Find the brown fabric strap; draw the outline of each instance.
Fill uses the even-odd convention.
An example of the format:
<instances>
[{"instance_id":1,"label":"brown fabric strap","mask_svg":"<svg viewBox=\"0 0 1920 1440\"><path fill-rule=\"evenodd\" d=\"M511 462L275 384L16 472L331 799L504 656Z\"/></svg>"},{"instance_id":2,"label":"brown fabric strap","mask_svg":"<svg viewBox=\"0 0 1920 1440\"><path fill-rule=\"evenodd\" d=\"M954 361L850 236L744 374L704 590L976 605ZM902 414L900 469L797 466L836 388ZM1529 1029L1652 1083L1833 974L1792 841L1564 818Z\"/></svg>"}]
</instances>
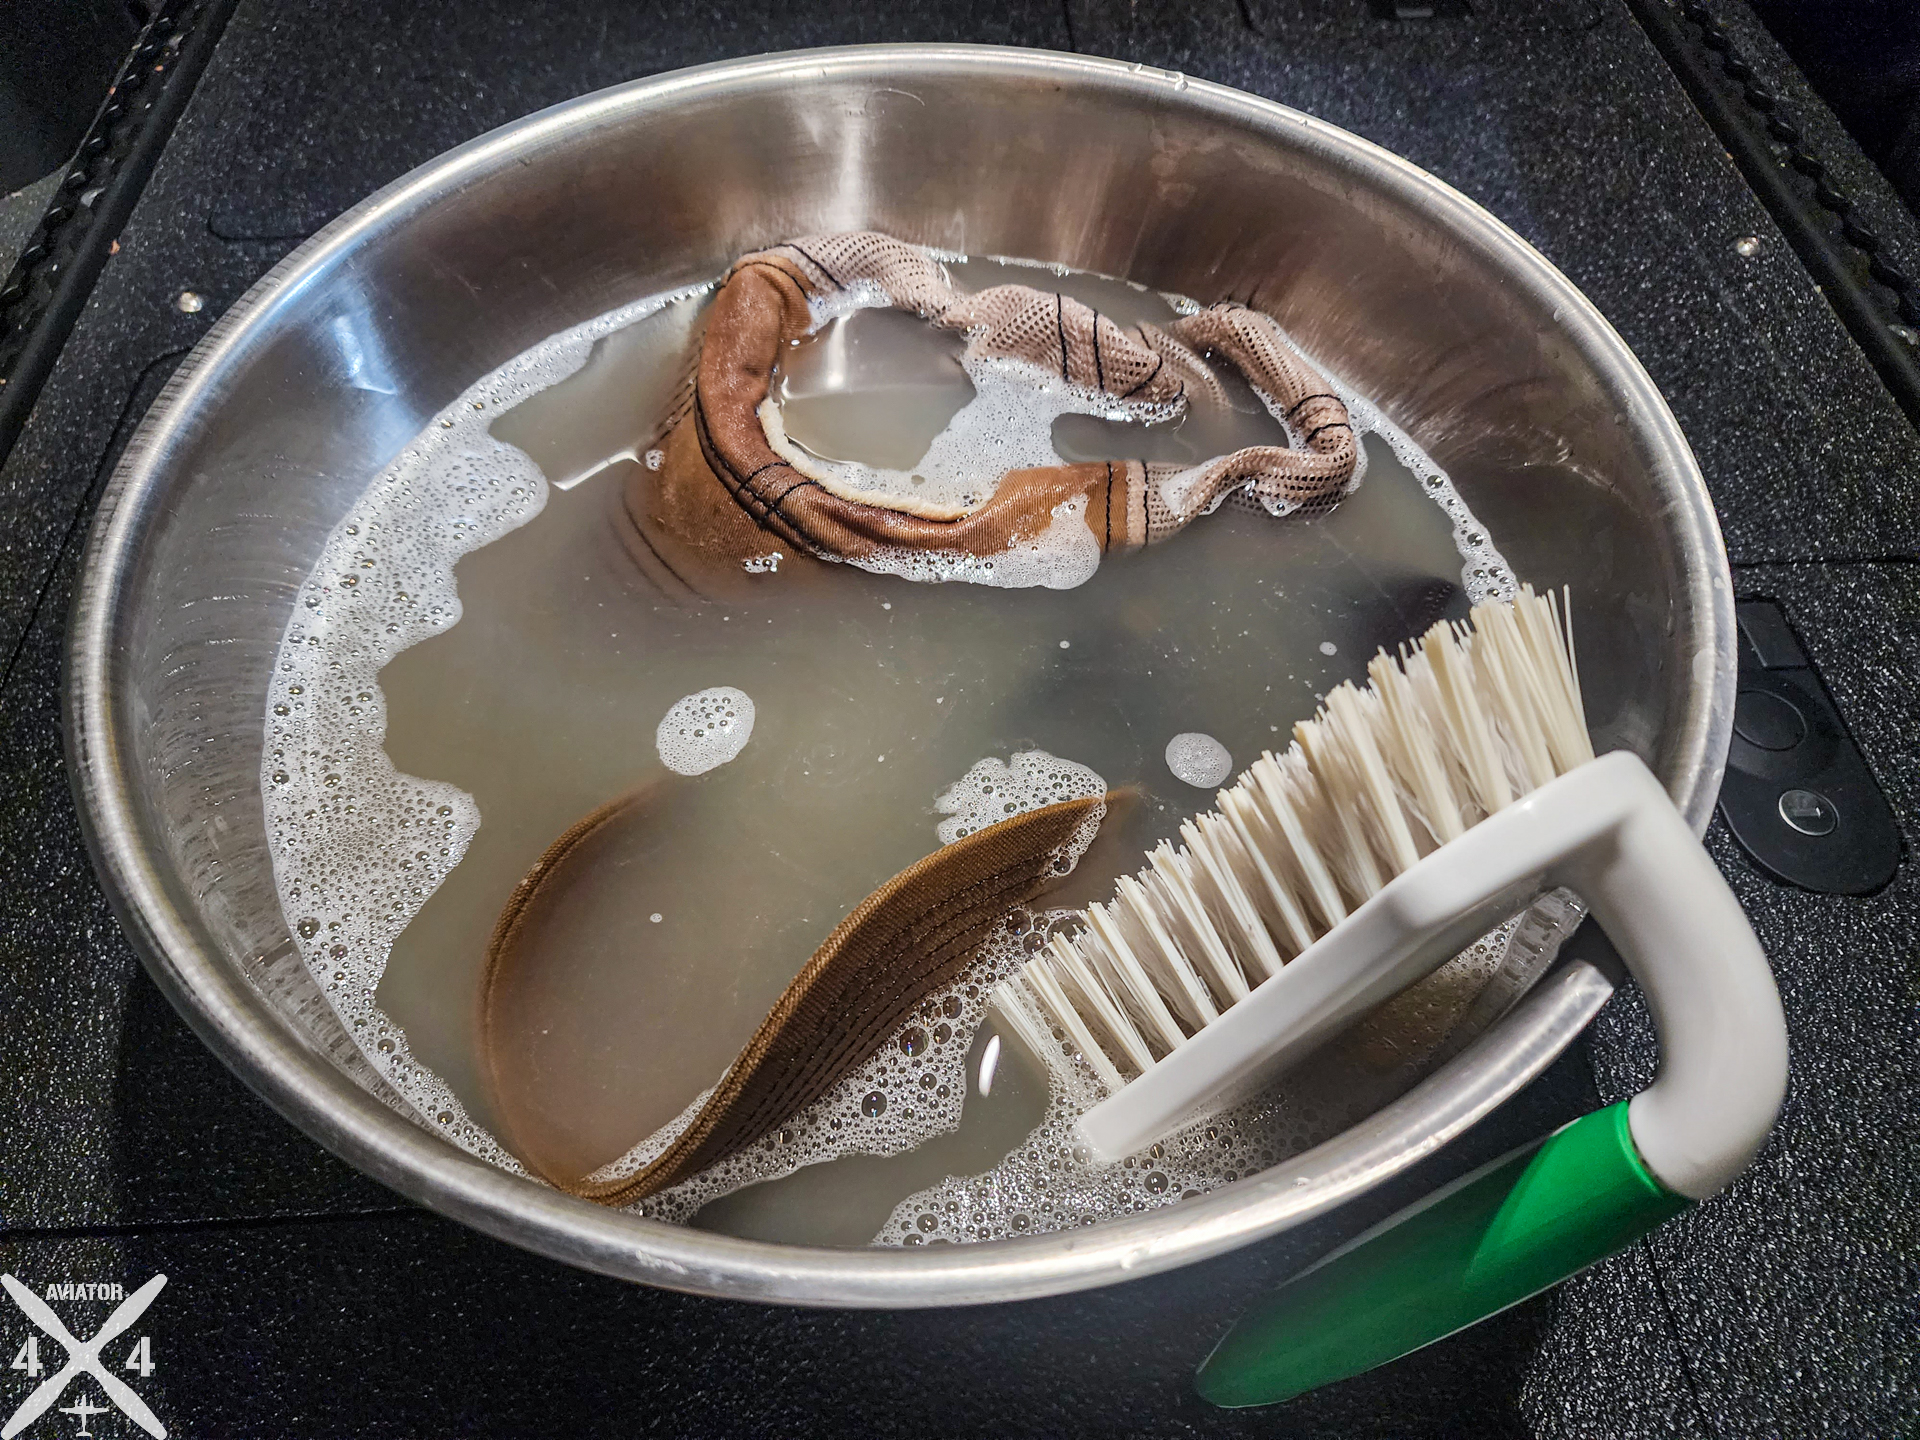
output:
<instances>
[{"instance_id":1,"label":"brown fabric strap","mask_svg":"<svg viewBox=\"0 0 1920 1440\"><path fill-rule=\"evenodd\" d=\"M1141 407L1178 404L1190 391L1221 401L1225 397L1211 371L1187 345L1154 325L1125 329L1075 298L1018 285L1001 285L968 295L953 290L939 262L919 248L877 232L847 232L796 241L743 257L730 271L726 284L747 269L766 266L792 279L810 299L869 288L879 292L892 307L914 313L943 328L965 332L976 355L1024 361L1060 374L1064 380Z\"/></svg>"},{"instance_id":2,"label":"brown fabric strap","mask_svg":"<svg viewBox=\"0 0 1920 1440\"><path fill-rule=\"evenodd\" d=\"M953 291L937 261L917 248L872 231L805 238L743 257L733 266L712 303L699 359L656 471L636 469L627 487L626 516L639 534L628 544L647 573L712 599L732 599L767 587L745 585L746 564L777 550L791 576L813 559L860 562L882 551L939 553L987 560L1042 534L1065 502L1084 501L1082 514L1105 552L1123 552L1165 539L1205 512L1229 490L1245 488L1275 509L1329 509L1350 486L1359 453L1345 407L1325 379L1286 342L1272 319L1238 304L1213 307L1168 325L1124 328L1073 298L1009 284L968 295ZM1196 467L1097 462L1016 471L1002 477L989 499L967 513L942 517L914 512L884 498L839 494L777 454L759 415L781 354L812 329L811 302L838 294L887 303L968 335L970 352L1053 368L1071 383L1103 392L1143 416L1189 403L1225 403L1218 381L1196 351L1210 349L1234 364L1285 413L1298 445L1247 448ZM724 516L723 498L740 516Z\"/></svg>"},{"instance_id":3,"label":"brown fabric strap","mask_svg":"<svg viewBox=\"0 0 1920 1440\"><path fill-rule=\"evenodd\" d=\"M687 1127L663 1152L633 1175L598 1184L559 1174L545 1177L572 1193L610 1205L627 1205L676 1184L751 1144L820 1097L873 1055L927 995L956 979L995 925L1060 878L1067 848L1106 803L1094 798L1058 803L985 828L928 856L882 885L839 924L785 991ZM506 967L539 963L519 947L521 920L537 894L553 882L585 839L647 798L644 790L611 802L575 824L553 843L515 889L494 929L486 960L482 1020L486 1067L498 1114L515 1113L495 1070L497 980ZM508 1135L506 1140L525 1157L538 1151Z\"/></svg>"},{"instance_id":4,"label":"brown fabric strap","mask_svg":"<svg viewBox=\"0 0 1920 1440\"><path fill-rule=\"evenodd\" d=\"M1301 508L1323 507L1343 494L1357 467L1357 440L1347 408L1323 377L1283 339L1271 318L1237 302L1214 306L1173 323L1173 331L1199 348L1220 354L1237 366L1253 386L1274 401L1299 444L1295 447L1252 447L1215 459L1184 486L1179 496L1167 495L1169 506L1191 517L1203 512L1225 490L1245 487L1264 501ZM1171 480L1176 467L1148 467Z\"/></svg>"}]
</instances>

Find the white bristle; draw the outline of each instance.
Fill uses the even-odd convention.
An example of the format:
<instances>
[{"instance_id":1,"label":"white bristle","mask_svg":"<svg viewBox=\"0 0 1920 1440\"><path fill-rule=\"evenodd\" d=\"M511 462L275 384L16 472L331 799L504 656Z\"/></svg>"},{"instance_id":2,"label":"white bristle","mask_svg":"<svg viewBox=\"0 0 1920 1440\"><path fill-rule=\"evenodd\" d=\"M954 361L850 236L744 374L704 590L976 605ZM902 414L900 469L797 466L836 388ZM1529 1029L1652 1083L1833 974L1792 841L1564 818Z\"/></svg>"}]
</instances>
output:
<instances>
[{"instance_id":1,"label":"white bristle","mask_svg":"<svg viewBox=\"0 0 1920 1440\"><path fill-rule=\"evenodd\" d=\"M1031 977L1016 976L996 989L993 998L995 1013L1002 1031L1011 1035L1037 1057L1046 1057L1059 1049L1040 1003L1033 993ZM1108 1088L1116 1088L1123 1082L1102 1049L1083 1028L1084 1044L1076 1043L1076 1049L1087 1056L1089 1065Z\"/></svg>"},{"instance_id":2,"label":"white bristle","mask_svg":"<svg viewBox=\"0 0 1920 1440\"><path fill-rule=\"evenodd\" d=\"M1093 943L1082 942L1081 952L1093 961L1095 978L1108 982L1109 990L1149 1044L1164 1053L1178 1046L1186 1035L1173 1016L1167 1000L1130 946L1121 921L1120 900L1104 905L1091 905L1086 912Z\"/></svg>"},{"instance_id":3,"label":"white bristle","mask_svg":"<svg viewBox=\"0 0 1920 1440\"><path fill-rule=\"evenodd\" d=\"M1404 776L1409 792L1406 798L1418 828L1425 828L1436 842L1443 844L1464 832L1456 785L1449 774L1429 713L1416 697L1416 683L1411 677L1397 685L1386 672L1394 671L1394 661L1382 651L1368 669L1392 730L1392 743L1405 760Z\"/></svg>"},{"instance_id":4,"label":"white bristle","mask_svg":"<svg viewBox=\"0 0 1920 1440\"><path fill-rule=\"evenodd\" d=\"M1375 742L1375 731L1384 730L1384 704L1376 692L1342 685L1327 697L1330 729L1339 743L1341 756L1364 797L1363 811L1385 860L1395 874L1410 867L1420 859L1394 780Z\"/></svg>"},{"instance_id":5,"label":"white bristle","mask_svg":"<svg viewBox=\"0 0 1920 1440\"><path fill-rule=\"evenodd\" d=\"M1037 1001L1043 1013L1063 1029L1067 1038L1088 1061L1103 1083L1115 1088L1121 1083L1120 1073L1107 1056L1108 1045L1097 1040L1086 1024L1085 1014L1096 1009L1105 997L1104 988L1094 987L1080 997L1081 1004L1074 1004L1061 989L1057 978L1044 963L1034 963L1009 985L1025 982L1027 993ZM1120 1026L1108 1030L1105 1040L1123 1050L1132 1027ZM1133 1062L1136 1071L1152 1061L1143 1044L1139 1051L1141 1058ZM1054 1049L1042 1039L1035 1053L1046 1056ZM1000 1004L997 990L995 1009L1003 1014L1016 1008ZM1023 1031L1022 1039L1032 1038Z\"/></svg>"},{"instance_id":6,"label":"white bristle","mask_svg":"<svg viewBox=\"0 0 1920 1440\"><path fill-rule=\"evenodd\" d=\"M1396 657L1381 653L1370 663L1368 687L1336 686L1284 755L1263 754L1219 799L1219 810L1181 825L1179 847L1162 842L1136 877L1122 877L1112 901L1082 911L1083 929L1060 935L995 995L995 1006L1018 1036L1053 1062L1077 1052L1102 1086L1112 1092L1203 1029L1425 855L1534 789L1592 759L1567 611L1524 586L1517 600L1476 606L1467 625L1438 624Z\"/></svg>"},{"instance_id":7,"label":"white bristle","mask_svg":"<svg viewBox=\"0 0 1920 1440\"><path fill-rule=\"evenodd\" d=\"M1208 815L1182 825L1181 832L1186 852L1198 865L1210 888L1208 912L1223 933L1215 937L1224 982L1236 992L1231 999L1238 1000L1253 985L1277 972L1283 962L1239 873L1239 844L1228 824L1218 815Z\"/></svg>"},{"instance_id":8,"label":"white bristle","mask_svg":"<svg viewBox=\"0 0 1920 1440\"><path fill-rule=\"evenodd\" d=\"M1513 798L1496 737L1489 726L1478 694L1466 641L1468 633L1454 626L1435 626L1423 639L1422 648L1432 680L1443 731L1467 773L1470 798L1477 803L1482 816L1501 810Z\"/></svg>"},{"instance_id":9,"label":"white bristle","mask_svg":"<svg viewBox=\"0 0 1920 1440\"><path fill-rule=\"evenodd\" d=\"M1205 988L1229 1005L1248 993L1245 975L1229 951L1196 881L1197 857L1189 844L1179 855L1165 842L1148 857L1164 894L1171 905L1170 926L1178 932L1177 942L1205 982Z\"/></svg>"},{"instance_id":10,"label":"white bristle","mask_svg":"<svg viewBox=\"0 0 1920 1440\"><path fill-rule=\"evenodd\" d=\"M1274 919L1265 922L1270 943L1284 943L1287 948L1286 958L1296 955L1312 943L1313 931L1301 909L1292 886L1282 882L1276 872L1267 847L1251 828L1255 825L1265 826L1253 798L1243 787L1220 792L1221 814L1240 846L1240 852L1261 882L1259 893L1272 907Z\"/></svg>"},{"instance_id":11,"label":"white bristle","mask_svg":"<svg viewBox=\"0 0 1920 1440\"><path fill-rule=\"evenodd\" d=\"M1309 835L1317 838L1317 852L1339 887L1343 901L1341 917L1378 891L1385 880L1369 843L1362 813L1364 797L1355 784L1344 753L1325 733L1322 726L1311 724L1296 727L1296 743L1301 744L1315 783L1302 789L1295 804Z\"/></svg>"},{"instance_id":12,"label":"white bristle","mask_svg":"<svg viewBox=\"0 0 1920 1440\"><path fill-rule=\"evenodd\" d=\"M1346 917L1346 909L1318 847L1310 837L1298 802L1309 798L1311 774L1297 745L1281 759L1265 753L1248 772L1255 782L1251 794L1258 812L1282 838L1282 845L1265 850L1276 862L1276 874L1297 865L1305 883L1300 897L1318 908L1323 924L1308 931L1313 938Z\"/></svg>"},{"instance_id":13,"label":"white bristle","mask_svg":"<svg viewBox=\"0 0 1920 1440\"><path fill-rule=\"evenodd\" d=\"M1087 1022L1093 1025L1097 1034L1106 1036L1108 1055L1124 1060L1136 1070L1152 1063L1153 1052L1125 1009L1116 1002L1087 959L1060 937L1054 937L1051 972L1046 964L1027 967L1036 992L1047 1003L1050 1015L1053 997L1039 982L1050 972L1057 988Z\"/></svg>"},{"instance_id":14,"label":"white bristle","mask_svg":"<svg viewBox=\"0 0 1920 1440\"><path fill-rule=\"evenodd\" d=\"M1150 867L1139 878L1121 877L1116 886L1120 902L1116 906L1121 924L1129 933L1131 955L1138 958L1152 980L1156 992L1169 1000L1169 1007L1185 1031L1196 1030L1218 1018L1217 1009L1197 971L1168 930L1168 898Z\"/></svg>"}]
</instances>

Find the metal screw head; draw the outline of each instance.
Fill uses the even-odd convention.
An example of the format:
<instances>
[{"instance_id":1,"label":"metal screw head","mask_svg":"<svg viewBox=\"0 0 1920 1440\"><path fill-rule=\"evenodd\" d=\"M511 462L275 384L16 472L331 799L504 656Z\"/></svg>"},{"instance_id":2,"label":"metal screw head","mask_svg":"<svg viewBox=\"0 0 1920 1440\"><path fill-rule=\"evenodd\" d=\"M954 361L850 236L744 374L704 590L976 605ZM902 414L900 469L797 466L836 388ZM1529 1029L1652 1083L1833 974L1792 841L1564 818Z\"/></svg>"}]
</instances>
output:
<instances>
[{"instance_id":1,"label":"metal screw head","mask_svg":"<svg viewBox=\"0 0 1920 1440\"><path fill-rule=\"evenodd\" d=\"M1743 236L1734 242L1734 248L1737 254L1744 258L1752 258L1758 254L1761 248L1761 242L1757 236Z\"/></svg>"},{"instance_id":2,"label":"metal screw head","mask_svg":"<svg viewBox=\"0 0 1920 1440\"><path fill-rule=\"evenodd\" d=\"M181 292L176 299L175 304L177 309L183 313L192 314L202 310L205 303L204 298L199 294L190 290Z\"/></svg>"},{"instance_id":3,"label":"metal screw head","mask_svg":"<svg viewBox=\"0 0 1920 1440\"><path fill-rule=\"evenodd\" d=\"M1778 806L1781 817L1791 828L1807 836L1817 837L1829 834L1837 827L1839 817L1837 809L1831 800L1817 792L1801 789L1789 789L1780 796Z\"/></svg>"}]
</instances>

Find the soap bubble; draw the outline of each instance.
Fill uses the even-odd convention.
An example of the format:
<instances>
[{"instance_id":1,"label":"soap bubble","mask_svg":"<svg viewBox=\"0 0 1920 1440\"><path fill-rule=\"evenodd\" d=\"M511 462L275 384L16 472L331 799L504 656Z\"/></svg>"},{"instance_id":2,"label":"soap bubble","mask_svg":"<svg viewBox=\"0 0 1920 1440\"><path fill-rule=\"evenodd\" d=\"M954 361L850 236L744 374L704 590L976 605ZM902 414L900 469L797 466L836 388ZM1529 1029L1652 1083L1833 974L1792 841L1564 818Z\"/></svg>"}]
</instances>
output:
<instances>
[{"instance_id":1,"label":"soap bubble","mask_svg":"<svg viewBox=\"0 0 1920 1440\"><path fill-rule=\"evenodd\" d=\"M661 762L676 773L688 776L703 774L736 758L750 738L755 718L754 704L742 690L722 685L685 696L670 707L656 729L656 744Z\"/></svg>"},{"instance_id":2,"label":"soap bubble","mask_svg":"<svg viewBox=\"0 0 1920 1440\"><path fill-rule=\"evenodd\" d=\"M1222 743L1210 735L1199 732L1184 732L1174 736L1168 743L1165 750L1166 765L1175 777L1189 785L1204 789L1214 789L1224 784L1232 772L1233 764L1231 754Z\"/></svg>"}]
</instances>

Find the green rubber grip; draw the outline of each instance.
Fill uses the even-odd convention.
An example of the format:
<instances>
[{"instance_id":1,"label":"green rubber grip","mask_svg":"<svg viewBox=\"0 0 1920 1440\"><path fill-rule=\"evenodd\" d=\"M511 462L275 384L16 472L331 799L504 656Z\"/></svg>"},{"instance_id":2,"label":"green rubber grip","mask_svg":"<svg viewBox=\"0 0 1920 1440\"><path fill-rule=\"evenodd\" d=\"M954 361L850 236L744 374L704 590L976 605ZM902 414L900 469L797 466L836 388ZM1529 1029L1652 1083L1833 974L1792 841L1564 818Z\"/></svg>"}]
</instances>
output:
<instances>
[{"instance_id":1,"label":"green rubber grip","mask_svg":"<svg viewBox=\"0 0 1920 1440\"><path fill-rule=\"evenodd\" d=\"M1280 1402L1395 1359L1519 1303L1619 1250L1694 1203L1662 1186L1641 1161L1628 1128L1626 1101L1577 1119L1549 1137L1487 1165L1379 1225L1296 1278L1237 1322L1199 1369L1196 1384L1201 1396L1215 1405L1237 1407Z\"/></svg>"}]
</instances>

